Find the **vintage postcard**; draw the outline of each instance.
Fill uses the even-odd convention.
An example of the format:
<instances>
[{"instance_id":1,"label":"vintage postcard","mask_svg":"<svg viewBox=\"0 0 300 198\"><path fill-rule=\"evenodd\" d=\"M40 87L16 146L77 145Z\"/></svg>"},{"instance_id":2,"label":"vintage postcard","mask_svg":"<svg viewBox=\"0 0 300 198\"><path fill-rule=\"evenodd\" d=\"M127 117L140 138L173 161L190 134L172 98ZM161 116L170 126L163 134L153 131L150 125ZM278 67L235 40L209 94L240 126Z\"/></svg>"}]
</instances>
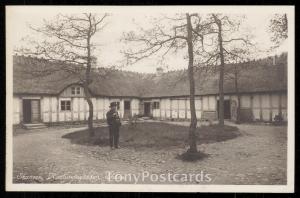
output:
<instances>
[{"instance_id":1,"label":"vintage postcard","mask_svg":"<svg viewBox=\"0 0 300 198\"><path fill-rule=\"evenodd\" d=\"M6 94L6 191L121 191L164 192L294 192L294 92L294 58L295 30L293 6L6 6L6 75L7 81Z\"/></svg>"}]
</instances>

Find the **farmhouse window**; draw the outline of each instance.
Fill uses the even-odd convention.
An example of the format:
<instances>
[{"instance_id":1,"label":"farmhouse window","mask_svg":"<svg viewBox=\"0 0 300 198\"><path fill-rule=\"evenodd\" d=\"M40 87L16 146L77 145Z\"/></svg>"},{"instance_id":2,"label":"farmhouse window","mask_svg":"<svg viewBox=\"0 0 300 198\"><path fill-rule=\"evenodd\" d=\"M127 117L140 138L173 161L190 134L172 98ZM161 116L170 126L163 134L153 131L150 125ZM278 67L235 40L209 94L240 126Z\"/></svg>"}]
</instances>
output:
<instances>
[{"instance_id":1,"label":"farmhouse window","mask_svg":"<svg viewBox=\"0 0 300 198\"><path fill-rule=\"evenodd\" d=\"M81 90L80 87L72 87L71 90L72 95L80 95Z\"/></svg>"},{"instance_id":2,"label":"farmhouse window","mask_svg":"<svg viewBox=\"0 0 300 198\"><path fill-rule=\"evenodd\" d=\"M71 109L71 101L69 100L63 100L59 103L61 103L61 111L70 111Z\"/></svg>"},{"instance_id":3,"label":"farmhouse window","mask_svg":"<svg viewBox=\"0 0 300 198\"><path fill-rule=\"evenodd\" d=\"M160 103L158 102L153 102L153 109L159 109L160 107Z\"/></svg>"},{"instance_id":4,"label":"farmhouse window","mask_svg":"<svg viewBox=\"0 0 300 198\"><path fill-rule=\"evenodd\" d=\"M121 109L120 108L120 102L116 102L117 106L117 110Z\"/></svg>"}]
</instances>

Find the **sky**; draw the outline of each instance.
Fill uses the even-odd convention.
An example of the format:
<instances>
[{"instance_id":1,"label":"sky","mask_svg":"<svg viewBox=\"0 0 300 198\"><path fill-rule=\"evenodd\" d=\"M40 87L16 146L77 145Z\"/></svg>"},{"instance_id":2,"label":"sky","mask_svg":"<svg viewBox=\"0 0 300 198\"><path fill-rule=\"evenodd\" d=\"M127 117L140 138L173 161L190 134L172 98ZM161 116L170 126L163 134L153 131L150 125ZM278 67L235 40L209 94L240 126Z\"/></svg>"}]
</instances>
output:
<instances>
[{"instance_id":1,"label":"sky","mask_svg":"<svg viewBox=\"0 0 300 198\"><path fill-rule=\"evenodd\" d=\"M205 6L176 6L172 7L168 6L133 7L123 6L125 7L87 6L82 7L62 6L59 7L55 6L12 6L8 8L7 17L7 31L11 42L7 44L16 47L20 47L22 38L29 35L33 37L37 35L27 26L30 25L37 27L43 23L43 19L49 20L59 13L68 14L76 14L86 12L103 13L107 12L111 14L106 21L107 25L103 31L95 35L94 42L101 44L94 54L97 58L97 65L103 67L114 65L119 65L124 58L120 50L129 47L120 41L123 33L136 29L135 23L147 28L149 25L149 20L154 17L158 17L162 14L170 14L186 12L191 12L208 13L215 12L243 14L246 16L242 26L243 31L249 31L253 36L254 42L257 43L257 49L259 49L253 57L261 58L287 51L288 40L277 50L269 53L261 52L271 47L270 34L267 32L270 19L273 14L285 12L277 7L268 7L268 8L248 6L249 7L237 7L231 6L223 7L213 6L209 7ZM132 65L127 66L121 69L139 72L149 73L154 72L159 65L156 57L154 56ZM178 54L171 54L164 64L164 70L175 70L187 68L187 60L183 59L185 52L183 51Z\"/></svg>"}]
</instances>

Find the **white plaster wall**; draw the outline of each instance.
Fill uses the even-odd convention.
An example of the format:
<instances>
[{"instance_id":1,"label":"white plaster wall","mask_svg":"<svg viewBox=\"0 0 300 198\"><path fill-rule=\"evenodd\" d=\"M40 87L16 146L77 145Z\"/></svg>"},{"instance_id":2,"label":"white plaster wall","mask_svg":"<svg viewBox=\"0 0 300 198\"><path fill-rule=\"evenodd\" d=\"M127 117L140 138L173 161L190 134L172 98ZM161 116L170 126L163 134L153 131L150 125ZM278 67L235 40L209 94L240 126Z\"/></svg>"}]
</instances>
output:
<instances>
[{"instance_id":1,"label":"white plaster wall","mask_svg":"<svg viewBox=\"0 0 300 198\"><path fill-rule=\"evenodd\" d=\"M43 97L41 101L41 109L42 121L45 122L50 122L50 99L52 98L48 97Z\"/></svg>"},{"instance_id":2,"label":"white plaster wall","mask_svg":"<svg viewBox=\"0 0 300 198\"><path fill-rule=\"evenodd\" d=\"M170 107L171 103L170 99L165 99L166 111L166 117L169 118L171 117Z\"/></svg>"},{"instance_id":3,"label":"white plaster wall","mask_svg":"<svg viewBox=\"0 0 300 198\"><path fill-rule=\"evenodd\" d=\"M184 119L185 117L185 110L179 110L179 118Z\"/></svg>"},{"instance_id":4,"label":"white plaster wall","mask_svg":"<svg viewBox=\"0 0 300 198\"><path fill-rule=\"evenodd\" d=\"M74 121L78 121L79 119L79 99L77 98L73 98L72 106L73 114L73 119Z\"/></svg>"},{"instance_id":5,"label":"white plaster wall","mask_svg":"<svg viewBox=\"0 0 300 198\"><path fill-rule=\"evenodd\" d=\"M286 94L282 94L281 97L281 101L282 111L282 115L284 120L287 121L288 117L287 112L287 95Z\"/></svg>"},{"instance_id":6,"label":"white plaster wall","mask_svg":"<svg viewBox=\"0 0 300 198\"><path fill-rule=\"evenodd\" d=\"M102 98L97 98L96 101L97 111L96 113L97 119L103 119L104 117L104 99Z\"/></svg>"},{"instance_id":7,"label":"white plaster wall","mask_svg":"<svg viewBox=\"0 0 300 198\"><path fill-rule=\"evenodd\" d=\"M262 96L261 94L262 105L261 103L262 107L263 108L270 108L270 99L268 94L263 94Z\"/></svg>"},{"instance_id":8,"label":"white plaster wall","mask_svg":"<svg viewBox=\"0 0 300 198\"><path fill-rule=\"evenodd\" d=\"M131 109L132 115L136 114L137 116L139 113L139 105L140 101L137 99L132 99L131 104Z\"/></svg>"},{"instance_id":9,"label":"white plaster wall","mask_svg":"<svg viewBox=\"0 0 300 198\"><path fill-rule=\"evenodd\" d=\"M251 106L251 100L249 95L242 95L241 98L241 108L250 108Z\"/></svg>"},{"instance_id":10,"label":"white plaster wall","mask_svg":"<svg viewBox=\"0 0 300 198\"><path fill-rule=\"evenodd\" d=\"M152 114L153 112L153 117L157 118L160 117L160 110L158 109L153 109Z\"/></svg>"},{"instance_id":11,"label":"white plaster wall","mask_svg":"<svg viewBox=\"0 0 300 198\"><path fill-rule=\"evenodd\" d=\"M172 116L172 118L178 118L178 99L172 99L171 102Z\"/></svg>"},{"instance_id":12,"label":"white plaster wall","mask_svg":"<svg viewBox=\"0 0 300 198\"><path fill-rule=\"evenodd\" d=\"M201 110L201 106L202 100L201 102L200 98L196 98L195 101L195 109L197 110Z\"/></svg>"},{"instance_id":13,"label":"white plaster wall","mask_svg":"<svg viewBox=\"0 0 300 198\"><path fill-rule=\"evenodd\" d=\"M270 109L262 109L262 119L265 121L270 121Z\"/></svg>"},{"instance_id":14,"label":"white plaster wall","mask_svg":"<svg viewBox=\"0 0 300 198\"><path fill-rule=\"evenodd\" d=\"M72 116L71 118L72 113L70 111L66 111L65 114L65 121L72 121Z\"/></svg>"},{"instance_id":15,"label":"white plaster wall","mask_svg":"<svg viewBox=\"0 0 300 198\"><path fill-rule=\"evenodd\" d=\"M260 120L260 109L253 109L252 112L253 112L253 116L254 120Z\"/></svg>"},{"instance_id":16,"label":"white plaster wall","mask_svg":"<svg viewBox=\"0 0 300 198\"><path fill-rule=\"evenodd\" d=\"M253 108L260 108L260 95L256 94L254 95L253 96L253 101L252 99L253 103Z\"/></svg>"},{"instance_id":17,"label":"white plaster wall","mask_svg":"<svg viewBox=\"0 0 300 198\"><path fill-rule=\"evenodd\" d=\"M190 110L187 110L187 118L190 119L191 119L191 114Z\"/></svg>"},{"instance_id":18,"label":"white plaster wall","mask_svg":"<svg viewBox=\"0 0 300 198\"><path fill-rule=\"evenodd\" d=\"M282 111L282 114L284 121L287 121L288 117L286 108L285 110L284 108Z\"/></svg>"},{"instance_id":19,"label":"white plaster wall","mask_svg":"<svg viewBox=\"0 0 300 198\"><path fill-rule=\"evenodd\" d=\"M272 108L274 108L278 109L279 107L279 94L272 94L271 96Z\"/></svg>"},{"instance_id":20,"label":"white plaster wall","mask_svg":"<svg viewBox=\"0 0 300 198\"><path fill-rule=\"evenodd\" d=\"M208 111L209 109L209 98L207 96L203 96L202 98L203 106L203 111Z\"/></svg>"},{"instance_id":21,"label":"white plaster wall","mask_svg":"<svg viewBox=\"0 0 300 198\"><path fill-rule=\"evenodd\" d=\"M209 110L212 111L216 111L217 110L216 105L217 104L216 97L214 96L209 96L208 102L209 104Z\"/></svg>"},{"instance_id":22,"label":"white plaster wall","mask_svg":"<svg viewBox=\"0 0 300 198\"><path fill-rule=\"evenodd\" d=\"M58 120L57 115L58 101L56 97L51 97L51 103L50 101L51 105L52 116L52 120L50 121L54 122L57 122Z\"/></svg>"},{"instance_id":23,"label":"white plaster wall","mask_svg":"<svg viewBox=\"0 0 300 198\"><path fill-rule=\"evenodd\" d=\"M281 99L281 105L283 108L287 108L287 95L286 94L282 94Z\"/></svg>"},{"instance_id":24,"label":"white plaster wall","mask_svg":"<svg viewBox=\"0 0 300 198\"><path fill-rule=\"evenodd\" d=\"M196 115L197 119L201 119L202 111L198 110L196 110Z\"/></svg>"},{"instance_id":25,"label":"white plaster wall","mask_svg":"<svg viewBox=\"0 0 300 198\"><path fill-rule=\"evenodd\" d=\"M20 99L19 97L15 97L14 95L13 100L13 124L19 124L20 122Z\"/></svg>"},{"instance_id":26,"label":"white plaster wall","mask_svg":"<svg viewBox=\"0 0 300 198\"><path fill-rule=\"evenodd\" d=\"M104 98L104 113L105 111L104 116L105 120L106 118L106 112L110 111L109 110L110 101L109 98Z\"/></svg>"},{"instance_id":27,"label":"white plaster wall","mask_svg":"<svg viewBox=\"0 0 300 198\"><path fill-rule=\"evenodd\" d=\"M85 98L79 98L79 112L80 116L79 114L79 120L85 120L85 104L86 106L85 102L86 103L84 99Z\"/></svg>"},{"instance_id":28,"label":"white plaster wall","mask_svg":"<svg viewBox=\"0 0 300 198\"><path fill-rule=\"evenodd\" d=\"M187 110L190 110L190 101L188 97L186 101L187 105Z\"/></svg>"},{"instance_id":29,"label":"white plaster wall","mask_svg":"<svg viewBox=\"0 0 300 198\"><path fill-rule=\"evenodd\" d=\"M185 99L181 99L177 102L179 102L179 118L184 119L185 117L185 113L186 107L185 106L186 100Z\"/></svg>"}]
</instances>

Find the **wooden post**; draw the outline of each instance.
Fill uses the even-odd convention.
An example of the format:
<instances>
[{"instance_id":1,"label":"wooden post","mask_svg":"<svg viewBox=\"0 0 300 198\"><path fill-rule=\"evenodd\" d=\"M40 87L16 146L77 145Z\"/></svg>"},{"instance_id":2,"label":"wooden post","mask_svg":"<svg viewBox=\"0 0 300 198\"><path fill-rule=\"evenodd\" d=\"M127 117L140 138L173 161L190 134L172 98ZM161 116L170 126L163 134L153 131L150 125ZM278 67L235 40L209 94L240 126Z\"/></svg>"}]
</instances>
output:
<instances>
[{"instance_id":1,"label":"wooden post","mask_svg":"<svg viewBox=\"0 0 300 198\"><path fill-rule=\"evenodd\" d=\"M59 102L60 104L59 97L56 97L57 101L56 107L57 109L57 122L59 122L59 112L60 114L59 107L60 106Z\"/></svg>"},{"instance_id":2,"label":"wooden post","mask_svg":"<svg viewBox=\"0 0 300 198\"><path fill-rule=\"evenodd\" d=\"M177 99L177 117L179 120L179 110L180 112L179 108L180 110L179 106L179 103L180 99Z\"/></svg>"},{"instance_id":3,"label":"wooden post","mask_svg":"<svg viewBox=\"0 0 300 198\"><path fill-rule=\"evenodd\" d=\"M187 100L189 99L185 98L184 102L185 100L185 119L187 119Z\"/></svg>"},{"instance_id":4,"label":"wooden post","mask_svg":"<svg viewBox=\"0 0 300 198\"><path fill-rule=\"evenodd\" d=\"M279 106L278 104L279 110L279 115L281 118L282 114L282 106L281 105L282 95L283 94L279 93Z\"/></svg>"},{"instance_id":5,"label":"wooden post","mask_svg":"<svg viewBox=\"0 0 300 198\"><path fill-rule=\"evenodd\" d=\"M74 107L73 109L74 103L74 99L75 98L71 97L71 102L70 107L71 105L70 109L71 107L71 121L74 121Z\"/></svg>"},{"instance_id":6,"label":"wooden post","mask_svg":"<svg viewBox=\"0 0 300 198\"><path fill-rule=\"evenodd\" d=\"M170 97L170 117L172 120L172 99Z\"/></svg>"},{"instance_id":7,"label":"wooden post","mask_svg":"<svg viewBox=\"0 0 300 198\"><path fill-rule=\"evenodd\" d=\"M159 100L159 108L160 120L162 119L161 112L161 97Z\"/></svg>"},{"instance_id":8,"label":"wooden post","mask_svg":"<svg viewBox=\"0 0 300 198\"><path fill-rule=\"evenodd\" d=\"M207 107L210 112L210 105L209 96L207 96L207 101L208 107Z\"/></svg>"},{"instance_id":9,"label":"wooden post","mask_svg":"<svg viewBox=\"0 0 300 198\"><path fill-rule=\"evenodd\" d=\"M84 109L83 107L84 115L84 120L86 120L86 109L87 103L86 105L86 100L84 98L83 102L84 100L84 106L83 104Z\"/></svg>"},{"instance_id":10,"label":"wooden post","mask_svg":"<svg viewBox=\"0 0 300 198\"><path fill-rule=\"evenodd\" d=\"M262 112L263 114L262 109L262 96L263 95L259 94L259 102L260 116L260 121L263 121L263 119Z\"/></svg>"},{"instance_id":11,"label":"wooden post","mask_svg":"<svg viewBox=\"0 0 300 198\"><path fill-rule=\"evenodd\" d=\"M104 120L106 115L105 108L105 98L103 98L102 106L103 108L102 107L103 111L102 114L103 112L103 118Z\"/></svg>"},{"instance_id":12,"label":"wooden post","mask_svg":"<svg viewBox=\"0 0 300 198\"><path fill-rule=\"evenodd\" d=\"M40 110L39 108L40 114L40 118L39 119L42 123L44 119L44 112L43 111L44 107L43 109L44 104L42 103L44 103L43 98L45 97L41 96L40 101L40 105L39 103L40 107Z\"/></svg>"},{"instance_id":13,"label":"wooden post","mask_svg":"<svg viewBox=\"0 0 300 198\"><path fill-rule=\"evenodd\" d=\"M252 122L254 120L254 116L252 115L254 115L253 110L253 96L254 95L250 94L250 106L251 112Z\"/></svg>"},{"instance_id":14,"label":"wooden post","mask_svg":"<svg viewBox=\"0 0 300 198\"><path fill-rule=\"evenodd\" d=\"M66 120L66 113L67 111L65 109L64 114L64 123Z\"/></svg>"},{"instance_id":15,"label":"wooden post","mask_svg":"<svg viewBox=\"0 0 300 198\"><path fill-rule=\"evenodd\" d=\"M19 110L19 114L20 118L19 119L21 124L23 121L23 102L22 97L18 97L19 99L19 103L20 107Z\"/></svg>"},{"instance_id":16,"label":"wooden post","mask_svg":"<svg viewBox=\"0 0 300 198\"><path fill-rule=\"evenodd\" d=\"M272 115L273 117L272 107L273 109L272 104L272 95L273 94L269 93L269 97L270 109L270 113L269 111L270 117L270 121L271 123L273 119L271 118L273 118Z\"/></svg>"},{"instance_id":17,"label":"wooden post","mask_svg":"<svg viewBox=\"0 0 300 198\"><path fill-rule=\"evenodd\" d=\"M52 97L49 97L49 122L52 123Z\"/></svg>"},{"instance_id":18,"label":"wooden post","mask_svg":"<svg viewBox=\"0 0 300 198\"><path fill-rule=\"evenodd\" d=\"M77 109L78 107L78 121L80 121L80 98L77 99L78 105Z\"/></svg>"}]
</instances>

